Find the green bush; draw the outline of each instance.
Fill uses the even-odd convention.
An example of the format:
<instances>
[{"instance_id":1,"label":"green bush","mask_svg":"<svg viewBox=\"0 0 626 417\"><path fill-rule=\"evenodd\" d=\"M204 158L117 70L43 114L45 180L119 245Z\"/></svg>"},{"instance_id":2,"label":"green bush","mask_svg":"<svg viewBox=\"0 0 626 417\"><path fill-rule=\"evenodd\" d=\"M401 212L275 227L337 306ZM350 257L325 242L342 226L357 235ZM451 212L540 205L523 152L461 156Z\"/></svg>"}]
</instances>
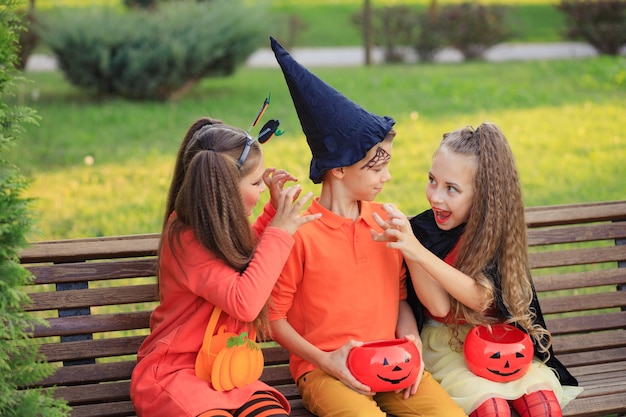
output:
<instances>
[{"instance_id":1,"label":"green bush","mask_svg":"<svg viewBox=\"0 0 626 417\"><path fill-rule=\"evenodd\" d=\"M35 25L36 21L34 5L32 2L28 8L26 13L22 14L22 19L21 28L17 31L19 47L18 54L18 59L15 66L22 71L25 67L28 59L38 45L40 40L37 34L33 29Z\"/></svg>"},{"instance_id":2,"label":"green bush","mask_svg":"<svg viewBox=\"0 0 626 417\"><path fill-rule=\"evenodd\" d=\"M144 8L148 9L156 7L157 3L156 0L123 0L123 2L126 7L133 8Z\"/></svg>"},{"instance_id":3,"label":"green bush","mask_svg":"<svg viewBox=\"0 0 626 417\"><path fill-rule=\"evenodd\" d=\"M5 101L6 92L19 78L16 71L18 34L22 18L15 14L17 0L0 0L0 190L0 417L58 417L68 415L69 409L65 401L53 399L51 390L45 391L37 388L25 389L20 388L34 385L43 378L50 375L54 370L45 360L29 336L35 324L42 323L23 311L24 305L30 301L23 288L33 276L19 263L19 253L27 244L27 234L31 231L30 200L21 196L28 183L15 166L6 159L5 152L18 139L22 129L22 124L36 121L36 116L31 108L10 106Z\"/></svg>"},{"instance_id":4,"label":"green bush","mask_svg":"<svg viewBox=\"0 0 626 417\"><path fill-rule=\"evenodd\" d=\"M567 39L577 40L581 39L591 44L600 54L613 55L618 55L622 46L626 44L626 0L562 0L555 7L566 15L566 31L565 35Z\"/></svg>"},{"instance_id":5,"label":"green bush","mask_svg":"<svg viewBox=\"0 0 626 417\"><path fill-rule=\"evenodd\" d=\"M163 3L154 11L138 9L124 13L118 10L94 8L61 10L41 18L42 24L39 29L42 39L54 53L65 76L74 85L104 95L118 95L126 98L142 100L165 100L179 97L202 78L217 75L230 74L240 65L261 45L268 41L264 33L270 23L263 5L247 6L245 0L217 0L209 2L196 2L184 1Z\"/></svg>"},{"instance_id":6,"label":"green bush","mask_svg":"<svg viewBox=\"0 0 626 417\"><path fill-rule=\"evenodd\" d=\"M374 9L372 12L372 22L373 40L376 45L383 47L385 62L400 62L404 60L404 54L400 48L405 47L412 44L416 27L416 13L411 7L403 5L398 5ZM364 24L364 12L362 10L352 15L352 23L356 25L362 32Z\"/></svg>"},{"instance_id":7,"label":"green bush","mask_svg":"<svg viewBox=\"0 0 626 417\"><path fill-rule=\"evenodd\" d=\"M467 60L482 58L486 49L510 38L513 34L508 25L505 7L496 5L484 5L470 2L439 6L435 0L431 0L428 8L421 12L408 6L403 5L383 7L373 11L373 28L375 44L383 47L385 52L385 61L390 62L398 62L404 60L404 54L400 48L408 46L413 48L422 61L432 61L437 52L447 46L457 48ZM363 27L363 10L352 16L352 22L359 27Z\"/></svg>"},{"instance_id":8,"label":"green bush","mask_svg":"<svg viewBox=\"0 0 626 417\"><path fill-rule=\"evenodd\" d=\"M441 8L440 22L445 33L447 44L457 49L463 54L464 58L469 60L482 58L484 53L489 47L509 39L512 35L506 20L506 10L503 6L493 5L485 5L467 2L461 4L445 6Z\"/></svg>"},{"instance_id":9,"label":"green bush","mask_svg":"<svg viewBox=\"0 0 626 417\"><path fill-rule=\"evenodd\" d=\"M439 9L437 5L436 0L432 0L428 8L425 12L416 14L416 25L418 30L413 43L414 49L420 59L425 62L433 61L436 53L446 45L446 31L442 24Z\"/></svg>"}]
</instances>

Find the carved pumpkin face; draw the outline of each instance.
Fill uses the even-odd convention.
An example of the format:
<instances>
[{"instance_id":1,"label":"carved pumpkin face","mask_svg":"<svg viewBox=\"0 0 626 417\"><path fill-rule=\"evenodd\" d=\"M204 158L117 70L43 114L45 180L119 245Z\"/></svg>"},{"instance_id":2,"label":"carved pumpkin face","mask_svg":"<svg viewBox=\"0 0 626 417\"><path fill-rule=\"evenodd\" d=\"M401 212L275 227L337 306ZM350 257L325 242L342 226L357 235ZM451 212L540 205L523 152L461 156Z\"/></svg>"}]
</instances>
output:
<instances>
[{"instance_id":1,"label":"carved pumpkin face","mask_svg":"<svg viewBox=\"0 0 626 417\"><path fill-rule=\"evenodd\" d=\"M464 355L467 366L474 374L496 382L507 382L515 380L523 376L529 369L534 354L532 342L528 334L513 326L505 324L491 326L491 331L485 326L474 326L467 335L464 345Z\"/></svg>"},{"instance_id":2,"label":"carved pumpkin face","mask_svg":"<svg viewBox=\"0 0 626 417\"><path fill-rule=\"evenodd\" d=\"M351 350L347 359L347 366L355 378L375 392L393 391L403 389L413 384L417 378L420 367L420 359L418 350L413 342L405 340L389 340L366 343L360 347L356 347Z\"/></svg>"}]
</instances>

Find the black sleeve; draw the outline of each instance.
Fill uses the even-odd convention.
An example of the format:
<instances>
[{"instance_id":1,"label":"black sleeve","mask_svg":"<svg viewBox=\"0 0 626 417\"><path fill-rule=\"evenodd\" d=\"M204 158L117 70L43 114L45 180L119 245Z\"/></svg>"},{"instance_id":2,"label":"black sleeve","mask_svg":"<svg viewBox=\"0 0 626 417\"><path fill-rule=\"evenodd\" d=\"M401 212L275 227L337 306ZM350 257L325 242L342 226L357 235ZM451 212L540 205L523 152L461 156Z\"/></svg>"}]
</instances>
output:
<instances>
[{"instance_id":1,"label":"black sleeve","mask_svg":"<svg viewBox=\"0 0 626 417\"><path fill-rule=\"evenodd\" d=\"M441 230L436 224L432 210L427 210L410 219L410 223L414 234L423 245L437 256L443 259L454 247L463 231L463 225L449 231ZM407 267L407 301L412 309L416 319L419 331L421 331L426 320L426 311L416 294L414 288L410 275Z\"/></svg>"}]
</instances>

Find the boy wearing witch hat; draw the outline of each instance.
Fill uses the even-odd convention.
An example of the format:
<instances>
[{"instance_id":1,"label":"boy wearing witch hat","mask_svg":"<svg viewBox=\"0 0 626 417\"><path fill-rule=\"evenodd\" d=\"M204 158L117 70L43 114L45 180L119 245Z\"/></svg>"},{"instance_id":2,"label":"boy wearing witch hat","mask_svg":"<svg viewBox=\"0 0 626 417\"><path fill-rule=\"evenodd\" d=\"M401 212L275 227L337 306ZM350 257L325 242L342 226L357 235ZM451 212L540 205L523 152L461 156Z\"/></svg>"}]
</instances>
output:
<instances>
[{"instance_id":1,"label":"boy wearing witch hat","mask_svg":"<svg viewBox=\"0 0 626 417\"><path fill-rule=\"evenodd\" d=\"M413 341L421 353L421 344L415 319L406 301L406 273L401 253L373 240L370 231L381 229L374 220L373 213L386 217L382 204L372 202L390 178L388 167L391 157L395 120L370 113L351 101L296 62L275 39L270 38L273 51L282 70L311 152L310 179L315 183L322 183L320 196L311 203L307 214L322 213L320 219L302 226L294 236L295 244L272 294L270 317L273 337L290 352L290 369L306 408L318 416L384 416L391 414L397 417L430 416L456 417L466 415L421 365L416 382L401 392L373 392L352 375L346 364L347 356L351 349L365 342L385 339L406 338Z\"/></svg>"}]
</instances>

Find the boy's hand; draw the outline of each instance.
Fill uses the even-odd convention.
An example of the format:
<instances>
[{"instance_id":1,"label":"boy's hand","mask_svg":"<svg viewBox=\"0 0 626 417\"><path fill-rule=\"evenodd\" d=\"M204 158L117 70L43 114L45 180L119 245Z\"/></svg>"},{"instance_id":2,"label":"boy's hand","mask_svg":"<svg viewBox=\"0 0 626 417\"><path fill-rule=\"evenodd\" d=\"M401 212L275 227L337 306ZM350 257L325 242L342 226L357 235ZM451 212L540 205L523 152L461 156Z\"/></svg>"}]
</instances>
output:
<instances>
[{"instance_id":1,"label":"boy's hand","mask_svg":"<svg viewBox=\"0 0 626 417\"><path fill-rule=\"evenodd\" d=\"M325 353L323 363L319 364L321 370L327 374L333 376L345 384L345 385L362 394L371 396L376 395L369 387L359 382L351 373L347 366L347 358L350 351L353 347L361 346L364 342L350 341L337 350Z\"/></svg>"}]
</instances>

